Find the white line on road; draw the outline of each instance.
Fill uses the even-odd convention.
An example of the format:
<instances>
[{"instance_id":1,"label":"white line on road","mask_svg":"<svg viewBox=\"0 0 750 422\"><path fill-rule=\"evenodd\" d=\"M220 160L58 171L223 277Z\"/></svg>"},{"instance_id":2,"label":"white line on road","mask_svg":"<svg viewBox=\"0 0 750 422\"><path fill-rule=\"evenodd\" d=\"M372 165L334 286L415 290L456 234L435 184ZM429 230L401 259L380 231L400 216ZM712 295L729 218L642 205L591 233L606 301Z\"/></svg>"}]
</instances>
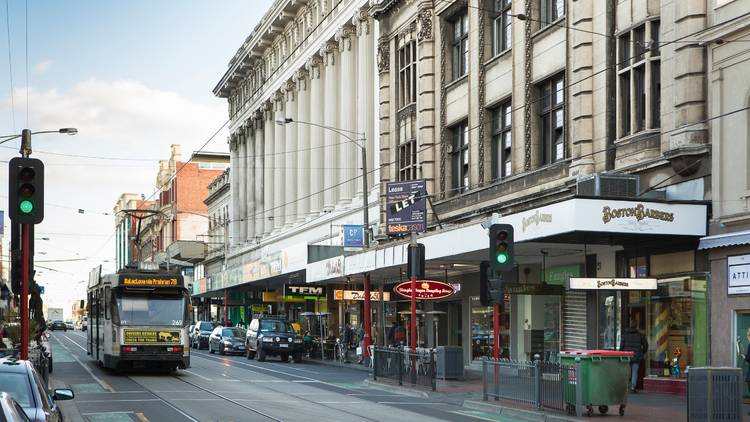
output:
<instances>
[{"instance_id":1,"label":"white line on road","mask_svg":"<svg viewBox=\"0 0 750 422\"><path fill-rule=\"evenodd\" d=\"M206 377L191 371L185 369L182 371L195 376L196 376L204 380L209 381L214 381L211 379Z\"/></svg>"},{"instance_id":2,"label":"white line on road","mask_svg":"<svg viewBox=\"0 0 750 422\"><path fill-rule=\"evenodd\" d=\"M98 377L91 371L89 367L82 362L73 352L58 339L55 337L53 337L62 347L68 351L71 356L78 364L82 366L85 371L107 391L113 392L114 390L110 385ZM76 343L72 340L68 338L68 340L74 343Z\"/></svg>"},{"instance_id":3,"label":"white line on road","mask_svg":"<svg viewBox=\"0 0 750 422\"><path fill-rule=\"evenodd\" d=\"M66 335L64 333L63 336L79 348L85 352L88 352L88 350Z\"/></svg>"},{"instance_id":4,"label":"white line on road","mask_svg":"<svg viewBox=\"0 0 750 422\"><path fill-rule=\"evenodd\" d=\"M429 403L431 402L392 402L380 401L382 402L377 402L378 404L393 405L450 405L447 403L435 402Z\"/></svg>"},{"instance_id":5,"label":"white line on road","mask_svg":"<svg viewBox=\"0 0 750 422\"><path fill-rule=\"evenodd\" d=\"M117 399L113 400L108 398L107 402L151 402L156 401L160 402L163 400L157 399ZM102 401L100 400L76 400L75 404L76 403L102 403Z\"/></svg>"}]
</instances>

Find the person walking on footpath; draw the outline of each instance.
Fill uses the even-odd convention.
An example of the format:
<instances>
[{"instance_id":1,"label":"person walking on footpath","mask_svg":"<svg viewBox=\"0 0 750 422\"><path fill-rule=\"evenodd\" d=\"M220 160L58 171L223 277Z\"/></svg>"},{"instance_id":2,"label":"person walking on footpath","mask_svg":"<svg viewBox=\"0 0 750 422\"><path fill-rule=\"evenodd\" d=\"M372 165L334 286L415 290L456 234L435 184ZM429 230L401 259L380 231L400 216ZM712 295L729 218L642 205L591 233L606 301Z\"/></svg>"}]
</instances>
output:
<instances>
[{"instance_id":1,"label":"person walking on footpath","mask_svg":"<svg viewBox=\"0 0 750 422\"><path fill-rule=\"evenodd\" d=\"M636 393L636 387L638 380L638 375L640 364L645 354L648 350L648 343L646 337L637 330L637 326L634 320L631 320L628 327L623 331L620 350L623 351L633 352L633 357L630 362L631 375L630 386L631 393Z\"/></svg>"},{"instance_id":2,"label":"person walking on footpath","mask_svg":"<svg viewBox=\"0 0 750 422\"><path fill-rule=\"evenodd\" d=\"M750 388L750 329L749 327L746 333L746 337L748 341L748 345L746 351L746 353L742 355L743 360L748 364L745 374L745 378L744 379L747 384L748 388ZM738 339L739 344L739 336Z\"/></svg>"}]
</instances>

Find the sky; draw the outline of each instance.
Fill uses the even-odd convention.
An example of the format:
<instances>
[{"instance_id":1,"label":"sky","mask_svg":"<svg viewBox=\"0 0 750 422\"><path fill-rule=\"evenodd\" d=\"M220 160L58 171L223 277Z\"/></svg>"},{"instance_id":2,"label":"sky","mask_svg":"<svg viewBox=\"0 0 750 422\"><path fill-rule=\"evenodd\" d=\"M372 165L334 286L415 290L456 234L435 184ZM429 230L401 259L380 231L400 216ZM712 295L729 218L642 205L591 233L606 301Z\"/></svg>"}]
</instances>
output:
<instances>
[{"instance_id":1,"label":"sky","mask_svg":"<svg viewBox=\"0 0 750 422\"><path fill-rule=\"evenodd\" d=\"M114 217L111 210L123 192L143 193L148 197L154 193L159 159L169 159L169 144L181 144L184 159L204 144L228 120L226 100L214 97L212 91L235 53L269 7L273 0L64 0L4 0L0 4L0 135L20 133L23 128L39 131L75 126L79 135L46 134L32 137L33 156L45 162L45 220L35 228L37 281L46 288L43 300L51 307L63 307L68 318L73 301L83 299L90 269L102 263L105 274L114 270ZM18 154L18 140L0 145L0 166L7 169L7 161ZM225 128L203 150L227 151ZM0 178L0 209L7 209L7 170L2 170ZM6 210L3 261L7 267L9 223ZM57 154L82 155L101 158L72 157Z\"/></svg>"}]
</instances>

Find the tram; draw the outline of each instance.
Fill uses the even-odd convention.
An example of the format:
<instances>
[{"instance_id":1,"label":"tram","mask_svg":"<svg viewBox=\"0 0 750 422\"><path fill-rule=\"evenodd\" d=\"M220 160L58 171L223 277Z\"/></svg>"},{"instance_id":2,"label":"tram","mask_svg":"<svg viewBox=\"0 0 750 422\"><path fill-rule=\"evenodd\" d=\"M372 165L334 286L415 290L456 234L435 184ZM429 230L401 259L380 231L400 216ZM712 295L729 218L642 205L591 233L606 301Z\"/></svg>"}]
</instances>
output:
<instances>
[{"instance_id":1,"label":"tram","mask_svg":"<svg viewBox=\"0 0 750 422\"><path fill-rule=\"evenodd\" d=\"M147 270L127 267L114 274L101 275L101 265L90 272L88 290L88 305L89 325L87 335L87 353L104 367L119 370L152 368L170 371L187 368L189 364L188 316L189 294L181 274L161 269Z\"/></svg>"}]
</instances>

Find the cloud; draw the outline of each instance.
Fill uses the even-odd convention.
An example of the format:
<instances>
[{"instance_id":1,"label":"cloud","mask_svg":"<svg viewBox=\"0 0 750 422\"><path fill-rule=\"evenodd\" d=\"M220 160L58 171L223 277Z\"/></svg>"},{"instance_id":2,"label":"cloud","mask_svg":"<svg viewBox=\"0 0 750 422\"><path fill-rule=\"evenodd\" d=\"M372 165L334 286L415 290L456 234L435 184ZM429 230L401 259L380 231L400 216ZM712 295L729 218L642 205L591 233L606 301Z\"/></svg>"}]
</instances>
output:
<instances>
[{"instance_id":1,"label":"cloud","mask_svg":"<svg viewBox=\"0 0 750 422\"><path fill-rule=\"evenodd\" d=\"M90 261L46 264L61 272L45 271L41 280L47 287L46 300L52 305L69 306L70 301L80 299L84 286L75 284L80 280L88 280L88 270L105 260L114 258L114 239L101 234L114 234L114 217L92 213L78 214L75 209L81 208L88 211L111 212L117 198L124 192L138 192L149 196L154 192L158 167L157 160L169 158L171 144L181 144L183 160L187 160L227 119L226 106L218 99L214 105L201 104L177 93L156 89L134 80L104 80L93 79L80 82L66 89L30 90L29 97L32 130L43 130L74 126L80 131L75 137L55 134L33 136L34 157L43 159L46 164L45 203L69 206L73 209L46 207L45 220L37 229L37 233L63 233L68 235L49 235L51 240L37 244L40 251L48 252L45 258L70 258L74 253L95 258ZM63 157L44 154L39 151L96 156L146 158L153 161L110 161ZM213 151L226 151L226 128L205 149ZM26 98L17 88L15 98L16 110L24 110ZM6 97L0 104L0 112L10 109L10 98ZM1 149L4 159L16 152L8 149ZM0 195L7 195L7 185L0 184ZM103 264L111 270L113 264Z\"/></svg>"},{"instance_id":2,"label":"cloud","mask_svg":"<svg viewBox=\"0 0 750 422\"><path fill-rule=\"evenodd\" d=\"M37 75L46 73L49 69L53 62L52 60L46 60L38 63L34 65L33 70L34 74L38 74Z\"/></svg>"}]
</instances>

